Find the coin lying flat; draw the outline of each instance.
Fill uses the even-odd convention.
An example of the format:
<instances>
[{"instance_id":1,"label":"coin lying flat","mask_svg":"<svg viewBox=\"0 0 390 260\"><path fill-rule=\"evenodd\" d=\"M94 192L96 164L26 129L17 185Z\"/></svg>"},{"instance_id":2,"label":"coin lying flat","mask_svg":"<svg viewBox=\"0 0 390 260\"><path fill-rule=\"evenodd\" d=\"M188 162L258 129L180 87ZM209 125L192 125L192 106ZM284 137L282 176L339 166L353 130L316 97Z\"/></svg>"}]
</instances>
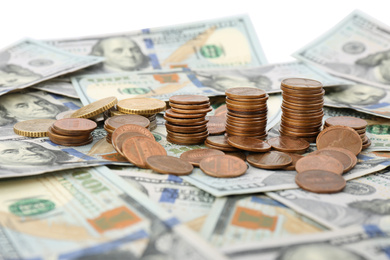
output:
<instances>
[{"instance_id":1,"label":"coin lying flat","mask_svg":"<svg viewBox=\"0 0 390 260\"><path fill-rule=\"evenodd\" d=\"M285 170L292 171L296 170L295 169L296 163L299 159L303 158L303 156L299 154L295 153L287 153L292 159L292 163L282 168Z\"/></svg>"},{"instance_id":2,"label":"coin lying flat","mask_svg":"<svg viewBox=\"0 0 390 260\"><path fill-rule=\"evenodd\" d=\"M126 140L132 137L137 136L145 136L145 135L138 132L124 132L120 134L114 139L115 138L111 137L111 142L116 151L124 157L125 157L122 150L123 144Z\"/></svg>"},{"instance_id":3,"label":"coin lying flat","mask_svg":"<svg viewBox=\"0 0 390 260\"><path fill-rule=\"evenodd\" d=\"M178 104L198 104L207 103L209 102L209 98L207 96L199 95L174 95L176 96L171 96L169 99L170 102Z\"/></svg>"},{"instance_id":4,"label":"coin lying flat","mask_svg":"<svg viewBox=\"0 0 390 260\"><path fill-rule=\"evenodd\" d=\"M367 124L368 123L364 120L359 118L347 116L339 116L335 117L331 117L325 120L325 124L328 126L332 126L337 125L347 126L352 128L356 130L357 129L362 129L366 128Z\"/></svg>"},{"instance_id":5,"label":"coin lying flat","mask_svg":"<svg viewBox=\"0 0 390 260\"><path fill-rule=\"evenodd\" d=\"M161 100L153 98L127 98L129 99L124 99L119 101L117 105L117 107L118 111L123 113L130 114L144 115L151 114L155 114L165 110L166 106L165 102Z\"/></svg>"},{"instance_id":6,"label":"coin lying flat","mask_svg":"<svg viewBox=\"0 0 390 260\"><path fill-rule=\"evenodd\" d=\"M361 138L357 132L353 129L349 127L345 126L331 126L326 128L318 135L316 140L317 146L319 150L326 147L337 147L346 149L350 151L357 156L361 152L363 143Z\"/></svg>"},{"instance_id":7,"label":"coin lying flat","mask_svg":"<svg viewBox=\"0 0 390 260\"><path fill-rule=\"evenodd\" d=\"M32 120L28 120L16 123L13 129L16 134L28 137L47 137L48 135L48 128L57 120L49 119L34 119Z\"/></svg>"},{"instance_id":8,"label":"coin lying flat","mask_svg":"<svg viewBox=\"0 0 390 260\"><path fill-rule=\"evenodd\" d=\"M174 156L160 155L152 155L154 156L150 156L146 159L147 167L159 173L166 174L170 174L179 176L183 175L187 175L191 173L193 169L193 165L188 162L179 158L173 157Z\"/></svg>"},{"instance_id":9,"label":"coin lying flat","mask_svg":"<svg viewBox=\"0 0 390 260\"><path fill-rule=\"evenodd\" d=\"M253 166L258 168L269 169L280 169L292 163L292 159L288 154L276 151L268 151L270 152L262 153L257 153L249 154L247 157L247 162Z\"/></svg>"},{"instance_id":10,"label":"coin lying flat","mask_svg":"<svg viewBox=\"0 0 390 260\"><path fill-rule=\"evenodd\" d=\"M57 133L64 135L79 135L88 134L94 130L97 126L97 124L93 121L88 119L82 118L64 118L66 119L61 119L54 122L52 126Z\"/></svg>"},{"instance_id":11,"label":"coin lying flat","mask_svg":"<svg viewBox=\"0 0 390 260\"><path fill-rule=\"evenodd\" d=\"M242 150L256 152L266 152L270 150L271 150L271 144L270 146L267 142L251 137L233 136L229 136L231 137L228 137L227 142L234 147L238 148Z\"/></svg>"},{"instance_id":12,"label":"coin lying flat","mask_svg":"<svg viewBox=\"0 0 390 260\"><path fill-rule=\"evenodd\" d=\"M342 176L328 171L322 170L311 170L305 171L297 174L295 180L297 185L303 189L309 191L317 193L335 193L343 190L346 185L346 181Z\"/></svg>"},{"instance_id":13,"label":"coin lying flat","mask_svg":"<svg viewBox=\"0 0 390 260\"><path fill-rule=\"evenodd\" d=\"M324 148L320 150L317 150L307 155L307 156L318 155L326 155L334 158L340 161L342 164L344 168L343 173L347 172L353 168L356 165L357 161L357 157L350 151L346 149L342 148L332 147L327 147L329 148Z\"/></svg>"},{"instance_id":14,"label":"coin lying flat","mask_svg":"<svg viewBox=\"0 0 390 260\"><path fill-rule=\"evenodd\" d=\"M95 116L113 107L118 102L116 97L112 96L113 97L109 97L101 99L85 106L75 111L71 116L73 118L90 118Z\"/></svg>"},{"instance_id":15,"label":"coin lying flat","mask_svg":"<svg viewBox=\"0 0 390 260\"><path fill-rule=\"evenodd\" d=\"M242 87L238 87L236 88L231 88L226 90L225 92L226 96L233 99L235 98L239 98L252 99L261 98L267 96L266 92L263 90L256 88Z\"/></svg>"},{"instance_id":16,"label":"coin lying flat","mask_svg":"<svg viewBox=\"0 0 390 260\"><path fill-rule=\"evenodd\" d=\"M123 115L111 117L106 120L105 122L105 126L109 129L114 130L119 127L123 125L130 124L138 125L146 128L150 126L150 122L146 117L138 115L130 114L126 114L128 115Z\"/></svg>"},{"instance_id":17,"label":"coin lying flat","mask_svg":"<svg viewBox=\"0 0 390 260\"><path fill-rule=\"evenodd\" d=\"M321 154L317 155L306 156L298 160L295 166L296 171L299 173L306 171L313 170L324 170L337 174L341 175L344 171L344 167L340 161L332 157L326 155Z\"/></svg>"},{"instance_id":18,"label":"coin lying flat","mask_svg":"<svg viewBox=\"0 0 390 260\"><path fill-rule=\"evenodd\" d=\"M215 149L192 149L194 150L189 150L181 154L180 157L181 159L186 161L190 163L195 166L199 166L200 161L205 158L216 155L224 155L225 153L219 150Z\"/></svg>"},{"instance_id":19,"label":"coin lying flat","mask_svg":"<svg viewBox=\"0 0 390 260\"><path fill-rule=\"evenodd\" d=\"M222 178L228 178L237 177L243 175L246 171L248 167L244 161L237 157L226 155L215 155L217 156L212 156L202 159L199 164L200 169L206 174L213 177Z\"/></svg>"},{"instance_id":20,"label":"coin lying flat","mask_svg":"<svg viewBox=\"0 0 390 260\"><path fill-rule=\"evenodd\" d=\"M283 152L302 152L306 151L309 147L310 143L306 141L306 140L288 136L280 136L278 137L272 138L268 140L267 139L267 143L271 145L273 149Z\"/></svg>"},{"instance_id":21,"label":"coin lying flat","mask_svg":"<svg viewBox=\"0 0 390 260\"><path fill-rule=\"evenodd\" d=\"M119 136L120 135L126 132L136 132L141 134L145 136L151 138L149 139L155 140L154 136L153 135L149 130L142 126L133 124L125 124L127 125L123 125L115 129L112 134L112 142L115 147L115 145Z\"/></svg>"}]
</instances>

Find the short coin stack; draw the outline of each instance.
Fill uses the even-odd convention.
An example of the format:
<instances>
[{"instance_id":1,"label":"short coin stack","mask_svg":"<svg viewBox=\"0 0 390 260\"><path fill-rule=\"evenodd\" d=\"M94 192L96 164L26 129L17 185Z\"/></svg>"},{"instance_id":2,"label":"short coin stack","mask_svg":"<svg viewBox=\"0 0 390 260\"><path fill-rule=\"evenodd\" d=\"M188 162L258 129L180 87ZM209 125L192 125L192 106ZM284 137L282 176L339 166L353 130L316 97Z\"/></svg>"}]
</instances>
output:
<instances>
[{"instance_id":1,"label":"short coin stack","mask_svg":"<svg viewBox=\"0 0 390 260\"><path fill-rule=\"evenodd\" d=\"M323 108L324 101L323 97L325 92L320 82L314 80L301 78L290 78L282 80L281 87L283 100L282 107L282 117L279 131L281 135L290 136L304 139L310 142L315 142L317 136L320 132L322 128Z\"/></svg>"},{"instance_id":2,"label":"short coin stack","mask_svg":"<svg viewBox=\"0 0 390 260\"><path fill-rule=\"evenodd\" d=\"M226 119L226 132L228 136L235 136L252 137L260 139L264 139L267 135L266 131L267 119L267 105L268 95L265 91L256 88L242 87L232 88L225 91L227 112Z\"/></svg>"},{"instance_id":3,"label":"short coin stack","mask_svg":"<svg viewBox=\"0 0 390 260\"><path fill-rule=\"evenodd\" d=\"M172 108L167 110L164 116L167 133L167 140L172 143L186 145L203 143L208 136L206 114L213 110L210 106L209 98L207 96L197 95L176 95L169 98L169 104Z\"/></svg>"},{"instance_id":4,"label":"short coin stack","mask_svg":"<svg viewBox=\"0 0 390 260\"><path fill-rule=\"evenodd\" d=\"M49 127L48 132L49 139L54 143L65 146L80 146L88 144L92 142L93 138L91 134L93 130L98 126L94 121L88 119L80 118L66 118L64 119L58 120L53 123L51 127Z\"/></svg>"},{"instance_id":5,"label":"short coin stack","mask_svg":"<svg viewBox=\"0 0 390 260\"><path fill-rule=\"evenodd\" d=\"M368 148L371 144L371 140L367 137L366 133L366 129L367 123L365 120L358 118L347 116L340 116L336 117L332 117L325 120L325 122L324 129L328 128L327 127L339 125L340 126L345 126L350 127L356 131L359 135L362 140L362 149L364 149Z\"/></svg>"},{"instance_id":6,"label":"short coin stack","mask_svg":"<svg viewBox=\"0 0 390 260\"><path fill-rule=\"evenodd\" d=\"M143 116L137 115L121 115L117 116L111 117L106 120L104 124L104 128L107 132L107 134L106 138L107 142L112 143L112 135L117 128L124 125L129 124L133 124L148 128L150 124L149 120Z\"/></svg>"}]
</instances>

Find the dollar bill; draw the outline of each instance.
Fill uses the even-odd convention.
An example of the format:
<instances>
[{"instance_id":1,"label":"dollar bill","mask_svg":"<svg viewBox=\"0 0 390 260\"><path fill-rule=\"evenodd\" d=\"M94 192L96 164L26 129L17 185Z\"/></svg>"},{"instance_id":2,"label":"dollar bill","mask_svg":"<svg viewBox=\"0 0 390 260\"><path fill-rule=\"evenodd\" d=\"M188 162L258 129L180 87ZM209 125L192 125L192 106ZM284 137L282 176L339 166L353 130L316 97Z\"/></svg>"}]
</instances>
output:
<instances>
[{"instance_id":1,"label":"dollar bill","mask_svg":"<svg viewBox=\"0 0 390 260\"><path fill-rule=\"evenodd\" d=\"M13 44L10 46L0 51L0 96L10 91L27 87L46 80L102 62L104 59L100 57L86 56L80 56L68 53L52 46L30 39L25 39Z\"/></svg>"},{"instance_id":2,"label":"dollar bill","mask_svg":"<svg viewBox=\"0 0 390 260\"><path fill-rule=\"evenodd\" d=\"M128 182L132 186L146 195L152 200L157 203L163 208L177 217L182 222L194 222L198 223L203 221L214 203L215 197L208 193L190 184L179 177L172 175L167 175L159 174L149 169L142 169L135 167L129 167L119 170L112 169L112 171L120 176Z\"/></svg>"},{"instance_id":3,"label":"dollar bill","mask_svg":"<svg viewBox=\"0 0 390 260\"><path fill-rule=\"evenodd\" d=\"M262 241L274 238L280 238L294 235L316 233L320 232L325 229L309 219L297 213L274 200L264 195L251 195L249 196L233 196L218 198L214 204L203 226L201 233L203 237L216 247L227 247L231 245L245 244L249 242Z\"/></svg>"},{"instance_id":4,"label":"dollar bill","mask_svg":"<svg viewBox=\"0 0 390 260\"><path fill-rule=\"evenodd\" d=\"M333 231L324 232L316 234L298 236L291 238L285 238L275 239L271 241L265 241L260 243L256 242L245 245L232 246L224 248L223 251L230 259L251 260L258 259L271 260L276 259L280 260L288 259L293 260L297 259L301 260L324 259L350 259L356 260L369 259L382 260L389 259L390 237L390 231L381 229L376 226L357 226L357 227Z\"/></svg>"},{"instance_id":5,"label":"dollar bill","mask_svg":"<svg viewBox=\"0 0 390 260\"><path fill-rule=\"evenodd\" d=\"M25 89L21 91L10 93L0 96L0 140L18 137L13 131L13 127L15 123L27 120L38 119L56 119L56 116L65 111L76 110L82 107L80 100L66 97L41 91L29 89Z\"/></svg>"},{"instance_id":6,"label":"dollar bill","mask_svg":"<svg viewBox=\"0 0 390 260\"><path fill-rule=\"evenodd\" d=\"M119 72L139 70L162 69L168 69L176 67L203 68L250 67L259 66L267 63L266 59L248 15L241 15L205 21L200 21L194 23L147 29L117 34L92 36L83 38L50 40L47 43L72 53L82 55L91 55L102 56L106 58L105 62L100 66L95 66L90 73L111 72Z\"/></svg>"},{"instance_id":7,"label":"dollar bill","mask_svg":"<svg viewBox=\"0 0 390 260\"><path fill-rule=\"evenodd\" d=\"M72 83L67 79L62 79L57 78L50 80L40 83L36 85L32 86L32 88L42 90L51 93L62 95L67 97L76 98L78 99L79 97Z\"/></svg>"},{"instance_id":8,"label":"dollar bill","mask_svg":"<svg viewBox=\"0 0 390 260\"><path fill-rule=\"evenodd\" d=\"M316 194L298 189L294 190L267 193L267 195L289 207L323 225L332 229L338 229L354 225L375 225L387 228L390 228L390 187L390 175L387 169L379 172L353 180L347 182L346 188L341 192L333 194Z\"/></svg>"},{"instance_id":9,"label":"dollar bill","mask_svg":"<svg viewBox=\"0 0 390 260\"><path fill-rule=\"evenodd\" d=\"M165 212L141 193L133 189L125 182L105 167L63 171L38 177L7 180L0 181L1 206L0 223L0 255L2 259L83 259L94 257L98 254L107 256L107 259L149 259L157 256L172 259L181 259L185 256L191 259L225 259L221 254L207 244L198 236L173 217Z\"/></svg>"},{"instance_id":10,"label":"dollar bill","mask_svg":"<svg viewBox=\"0 0 390 260\"><path fill-rule=\"evenodd\" d=\"M318 38L294 53L293 56L298 59L315 65L335 75L367 84L389 89L390 84L389 62L390 56L390 35L388 34L390 27L362 12L358 10L355 10L327 32Z\"/></svg>"}]
</instances>

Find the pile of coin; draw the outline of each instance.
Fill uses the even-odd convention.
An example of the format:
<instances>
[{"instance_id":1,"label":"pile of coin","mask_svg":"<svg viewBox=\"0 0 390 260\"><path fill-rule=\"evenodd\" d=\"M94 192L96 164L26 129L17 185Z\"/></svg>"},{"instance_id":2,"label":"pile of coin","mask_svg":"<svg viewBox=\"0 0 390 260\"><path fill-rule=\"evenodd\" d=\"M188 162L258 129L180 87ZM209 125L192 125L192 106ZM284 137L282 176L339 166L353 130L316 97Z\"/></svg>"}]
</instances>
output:
<instances>
[{"instance_id":1,"label":"pile of coin","mask_svg":"<svg viewBox=\"0 0 390 260\"><path fill-rule=\"evenodd\" d=\"M132 115L128 114L130 115L124 115L114 116L107 119L104 123L104 128L107 132L107 134L106 138L107 142L112 143L112 135L117 128L121 126L129 124L133 124L141 126L145 128L149 128L150 122L146 117L138 115Z\"/></svg>"},{"instance_id":2,"label":"pile of coin","mask_svg":"<svg viewBox=\"0 0 390 260\"><path fill-rule=\"evenodd\" d=\"M267 119L267 105L268 95L265 91L256 88L242 87L232 88L225 91L227 112L226 117L226 132L228 136L241 136L252 137L260 139L264 139L267 135L266 131Z\"/></svg>"},{"instance_id":3,"label":"pile of coin","mask_svg":"<svg viewBox=\"0 0 390 260\"><path fill-rule=\"evenodd\" d=\"M366 149L367 148L371 145L371 141L366 134L366 132L367 122L364 120L359 118L347 116L339 116L335 117L332 117L325 120L324 130L325 128L332 126L345 126L350 127L356 131L359 135L362 140L362 149Z\"/></svg>"},{"instance_id":4,"label":"pile of coin","mask_svg":"<svg viewBox=\"0 0 390 260\"><path fill-rule=\"evenodd\" d=\"M54 143L65 146L80 146L88 144L93 141L93 137L91 134L93 130L98 126L94 121L88 119L80 118L64 118L66 119L56 120L48 129L48 135L50 140Z\"/></svg>"},{"instance_id":5,"label":"pile of coin","mask_svg":"<svg viewBox=\"0 0 390 260\"><path fill-rule=\"evenodd\" d=\"M91 119L89 118L94 118L100 114L101 114L110 109L116 105L118 101L116 97L112 96L110 97L104 98L96 101L81 108L75 111L70 116L70 118L86 118Z\"/></svg>"},{"instance_id":6,"label":"pile of coin","mask_svg":"<svg viewBox=\"0 0 390 260\"><path fill-rule=\"evenodd\" d=\"M283 100L281 108L282 108L282 116L279 131L281 135L303 138L310 142L315 142L317 136L320 132L322 128L323 108L324 101L323 97L325 92L320 82L314 80L301 78L288 78L281 81L281 87Z\"/></svg>"},{"instance_id":7,"label":"pile of coin","mask_svg":"<svg viewBox=\"0 0 390 260\"><path fill-rule=\"evenodd\" d=\"M208 135L206 115L208 112L212 111L208 97L201 95L177 95L170 97L169 104L171 108L166 111L164 116L167 133L167 141L177 144L187 145L203 143Z\"/></svg>"}]
</instances>

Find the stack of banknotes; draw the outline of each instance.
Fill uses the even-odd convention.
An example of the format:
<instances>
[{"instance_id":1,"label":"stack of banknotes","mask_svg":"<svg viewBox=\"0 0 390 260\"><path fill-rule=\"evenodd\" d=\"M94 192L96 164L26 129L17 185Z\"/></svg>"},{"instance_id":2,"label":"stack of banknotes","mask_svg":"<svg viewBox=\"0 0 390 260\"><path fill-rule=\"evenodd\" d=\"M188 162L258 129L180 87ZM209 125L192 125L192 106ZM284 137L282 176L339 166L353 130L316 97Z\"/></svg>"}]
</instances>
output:
<instances>
[{"instance_id":1,"label":"stack of banknotes","mask_svg":"<svg viewBox=\"0 0 390 260\"><path fill-rule=\"evenodd\" d=\"M390 153L390 27L357 9L324 34L292 54L296 61L269 65L249 17L244 15L109 35L90 36L74 39L24 39L0 50L0 259L260 259L390 259ZM121 158L105 139L106 131L100 126L93 133L93 143L72 147L55 144L46 137L34 138L18 136L12 131L15 123L33 119L60 119L63 114L109 96L116 96L118 100L136 97L149 97L167 101L172 95L193 94L209 96L214 109L223 103L226 89L239 86L258 87L269 94L267 131L270 137L277 135L281 112L280 81L292 77L310 78L322 82L325 90L325 119L334 116L355 116L367 121L366 133L372 142L371 146L359 155L357 165L343 177L348 181L343 192L332 194L318 194L302 190L294 182L296 171L265 170L250 166L243 176L232 178L216 178L206 175L197 167L189 176L179 177L136 167ZM206 147L202 145L177 145L168 142L162 114L157 119L158 126L152 133L169 155L178 157L186 150Z\"/></svg>"}]
</instances>

